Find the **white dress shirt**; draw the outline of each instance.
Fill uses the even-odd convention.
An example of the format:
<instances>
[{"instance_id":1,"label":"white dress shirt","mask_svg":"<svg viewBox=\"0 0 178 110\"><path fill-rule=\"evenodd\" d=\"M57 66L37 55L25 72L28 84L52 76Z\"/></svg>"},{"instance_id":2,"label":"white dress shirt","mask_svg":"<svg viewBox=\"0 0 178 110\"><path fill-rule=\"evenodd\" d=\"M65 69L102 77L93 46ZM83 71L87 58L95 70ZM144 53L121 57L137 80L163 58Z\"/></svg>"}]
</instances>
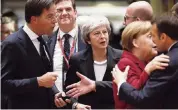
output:
<instances>
[{"instance_id":1,"label":"white dress shirt","mask_svg":"<svg viewBox=\"0 0 178 110\"><path fill-rule=\"evenodd\" d=\"M58 40L57 41L56 39L56 44L54 49L53 62L54 62L53 65L54 65L53 68L54 71L59 73L57 80L55 82L56 86L60 92L61 90L62 92L62 76L63 60L63 56L60 46L59 42L60 43ZM72 36L72 37L69 38L70 47L71 49L74 40L76 37L75 52L79 51L78 50L78 26L75 27L75 28L68 33L65 33L63 32L59 29L57 36L57 40L60 36L60 39L62 39L62 48L64 43L65 38L64 37L63 38L64 34L68 34ZM65 72L64 78L65 80L66 74Z\"/></svg>"},{"instance_id":2,"label":"white dress shirt","mask_svg":"<svg viewBox=\"0 0 178 110\"><path fill-rule=\"evenodd\" d=\"M39 36L30 29L27 25L26 23L23 28L23 29L25 32L29 37L37 50L40 55L40 49L39 51L40 43L37 39Z\"/></svg>"},{"instance_id":3,"label":"white dress shirt","mask_svg":"<svg viewBox=\"0 0 178 110\"><path fill-rule=\"evenodd\" d=\"M37 39L39 36L30 29L27 25L26 23L23 28L23 31L24 29L25 33L27 33L27 34L31 40L37 50L40 56L40 43ZM47 54L46 50L44 46L43 47L47 56L48 60L50 60L48 53Z\"/></svg>"}]
</instances>

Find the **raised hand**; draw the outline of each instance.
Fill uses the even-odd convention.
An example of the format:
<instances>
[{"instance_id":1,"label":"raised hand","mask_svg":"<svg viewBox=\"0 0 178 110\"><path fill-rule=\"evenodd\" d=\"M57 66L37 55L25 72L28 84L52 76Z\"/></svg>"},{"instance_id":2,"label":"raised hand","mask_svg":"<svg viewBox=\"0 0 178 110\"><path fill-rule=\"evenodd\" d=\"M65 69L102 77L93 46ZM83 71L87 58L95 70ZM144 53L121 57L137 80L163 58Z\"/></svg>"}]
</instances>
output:
<instances>
[{"instance_id":1,"label":"raised hand","mask_svg":"<svg viewBox=\"0 0 178 110\"><path fill-rule=\"evenodd\" d=\"M78 82L70 85L66 87L66 89L70 89L70 90L66 92L66 94L67 96L76 98L80 96L88 93L92 91L95 91L95 81L92 80L83 75L78 72L76 72L77 76L82 80Z\"/></svg>"},{"instance_id":2,"label":"raised hand","mask_svg":"<svg viewBox=\"0 0 178 110\"><path fill-rule=\"evenodd\" d=\"M56 72L47 72L47 73L39 77L37 77L37 79L39 86L45 87L48 88L52 87L55 83L56 80L58 76L58 73Z\"/></svg>"}]
</instances>

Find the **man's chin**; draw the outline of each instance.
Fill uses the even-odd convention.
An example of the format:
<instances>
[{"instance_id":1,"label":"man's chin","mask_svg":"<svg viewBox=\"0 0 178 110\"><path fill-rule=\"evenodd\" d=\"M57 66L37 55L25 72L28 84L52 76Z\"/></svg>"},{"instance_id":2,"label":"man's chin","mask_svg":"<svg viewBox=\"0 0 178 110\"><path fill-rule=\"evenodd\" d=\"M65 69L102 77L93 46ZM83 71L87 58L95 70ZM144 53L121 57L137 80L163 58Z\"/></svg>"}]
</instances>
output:
<instances>
[{"instance_id":1,"label":"man's chin","mask_svg":"<svg viewBox=\"0 0 178 110\"><path fill-rule=\"evenodd\" d=\"M63 25L67 25L71 23L68 21L64 21L60 23Z\"/></svg>"},{"instance_id":2,"label":"man's chin","mask_svg":"<svg viewBox=\"0 0 178 110\"><path fill-rule=\"evenodd\" d=\"M49 36L53 34L53 30L48 32L44 35L48 35Z\"/></svg>"}]
</instances>

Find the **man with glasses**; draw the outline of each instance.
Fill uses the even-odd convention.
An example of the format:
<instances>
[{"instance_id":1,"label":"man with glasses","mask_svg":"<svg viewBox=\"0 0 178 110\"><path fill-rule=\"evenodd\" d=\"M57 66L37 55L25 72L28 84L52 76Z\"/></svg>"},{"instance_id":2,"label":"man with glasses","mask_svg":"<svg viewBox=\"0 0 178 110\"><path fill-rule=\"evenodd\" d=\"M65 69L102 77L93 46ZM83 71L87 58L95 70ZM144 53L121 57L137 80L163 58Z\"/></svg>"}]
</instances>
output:
<instances>
[{"instance_id":1,"label":"man with glasses","mask_svg":"<svg viewBox=\"0 0 178 110\"><path fill-rule=\"evenodd\" d=\"M134 2L128 6L128 7L125 14L124 19L123 25L127 26L130 23L136 21L151 21L153 14L153 10L151 6L148 2L144 1L136 1L138 2ZM122 33L122 31L123 31L125 27L122 27L119 32L118 36L114 36L110 42L109 45L110 45L114 48L116 48L120 47L120 41Z\"/></svg>"},{"instance_id":2,"label":"man with glasses","mask_svg":"<svg viewBox=\"0 0 178 110\"><path fill-rule=\"evenodd\" d=\"M129 23L136 21L151 21L153 16L153 10L151 6L148 2L144 1L137 1L139 2L134 2L128 6L127 11L126 9L126 13L124 17L124 21L123 24L127 26Z\"/></svg>"}]
</instances>

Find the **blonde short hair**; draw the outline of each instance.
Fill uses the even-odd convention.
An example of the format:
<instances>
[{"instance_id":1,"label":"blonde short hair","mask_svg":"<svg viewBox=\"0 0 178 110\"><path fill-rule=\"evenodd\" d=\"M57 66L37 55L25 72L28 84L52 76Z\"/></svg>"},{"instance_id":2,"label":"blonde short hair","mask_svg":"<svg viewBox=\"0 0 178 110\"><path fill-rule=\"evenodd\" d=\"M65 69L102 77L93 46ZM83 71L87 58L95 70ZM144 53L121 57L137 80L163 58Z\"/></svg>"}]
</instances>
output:
<instances>
[{"instance_id":1,"label":"blonde short hair","mask_svg":"<svg viewBox=\"0 0 178 110\"><path fill-rule=\"evenodd\" d=\"M127 25L122 34L122 36L121 43L124 50L131 51L133 47L134 47L132 41L133 43L133 40L137 38L141 35L145 34L150 31L151 27L152 27L151 22L147 21L137 21L133 22L128 25Z\"/></svg>"}]
</instances>

